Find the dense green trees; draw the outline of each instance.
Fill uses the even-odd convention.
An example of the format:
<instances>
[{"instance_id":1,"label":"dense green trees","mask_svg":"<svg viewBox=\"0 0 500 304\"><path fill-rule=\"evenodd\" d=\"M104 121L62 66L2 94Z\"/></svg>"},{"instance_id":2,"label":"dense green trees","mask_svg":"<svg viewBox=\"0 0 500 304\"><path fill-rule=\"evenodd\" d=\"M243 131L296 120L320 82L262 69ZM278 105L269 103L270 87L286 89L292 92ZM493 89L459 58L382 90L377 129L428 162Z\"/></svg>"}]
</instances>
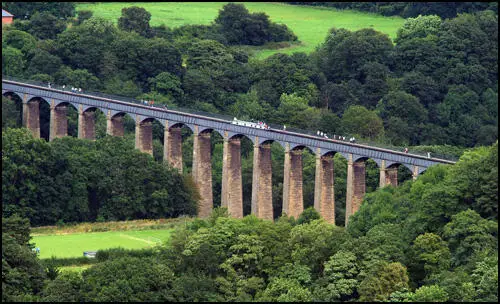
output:
<instances>
[{"instance_id":1,"label":"dense green trees","mask_svg":"<svg viewBox=\"0 0 500 304\"><path fill-rule=\"evenodd\" d=\"M229 44L260 45L270 41L290 41L297 40L297 37L284 25L275 24L270 21L268 16L264 13L251 13L241 4L229 3L224 6L215 20L215 24L228 43Z\"/></svg>"},{"instance_id":2,"label":"dense green trees","mask_svg":"<svg viewBox=\"0 0 500 304\"><path fill-rule=\"evenodd\" d=\"M498 4L495 2L405 2L321 2L291 2L291 4L302 5L308 5L332 7L339 9L351 9L377 13L387 16L398 15L404 18L412 17L416 17L420 15L437 15L443 18L452 18L461 13L471 13L484 10L490 10L498 13Z\"/></svg>"},{"instance_id":3,"label":"dense green trees","mask_svg":"<svg viewBox=\"0 0 500 304\"><path fill-rule=\"evenodd\" d=\"M58 18L67 18L75 16L75 4L72 2L3 2L2 7L11 13L15 16L23 18L29 18L37 12L47 12Z\"/></svg>"},{"instance_id":4,"label":"dense green trees","mask_svg":"<svg viewBox=\"0 0 500 304\"><path fill-rule=\"evenodd\" d=\"M151 29L149 23L151 16L152 15L143 8L132 6L134 7L122 8L122 16L118 20L118 28L125 31L134 31L142 36L147 37L150 33Z\"/></svg>"},{"instance_id":5,"label":"dense green trees","mask_svg":"<svg viewBox=\"0 0 500 304\"><path fill-rule=\"evenodd\" d=\"M80 301L158 301L162 300L175 301L316 301L498 301L498 225L496 221L486 219L471 209L451 208L449 219L441 216L442 205L449 202L435 197L434 205L419 207L428 194L442 188L442 193L455 192L454 204L468 207L462 196L476 186L472 182L462 182L458 191L446 190L460 171L450 166L437 166L415 181L407 181L399 188L387 187L367 195L358 213L351 217L347 229L328 224L318 217L313 209L309 209L297 220L282 216L275 222L258 219L252 215L239 219L229 218L226 209L215 209L207 220L196 219L176 231L168 245L134 256L118 251L98 253L99 262L81 274L63 273L44 283L45 274L27 245L29 241L28 222L15 216L3 221L3 237L7 236L32 257L22 264L15 264L9 252L16 252L13 245L3 239L3 258L12 268L7 267L3 295L5 300ZM466 169L479 157L496 155L497 145L471 151L456 164ZM19 285L9 278L15 275L23 283ZM27 279L22 273L38 274ZM490 167L477 170L493 171ZM78 150L85 154L81 144ZM488 187L478 191L490 191Z\"/></svg>"},{"instance_id":6,"label":"dense green trees","mask_svg":"<svg viewBox=\"0 0 500 304\"><path fill-rule=\"evenodd\" d=\"M46 276L43 268L36 257L36 253L32 252L31 248L33 247L29 242L31 238L30 235L30 225L29 221L16 215L5 217L5 212L2 217L2 302L10 302L14 301L18 302L33 301L37 299L36 295L40 293L44 285L44 280Z\"/></svg>"},{"instance_id":7,"label":"dense green trees","mask_svg":"<svg viewBox=\"0 0 500 304\"><path fill-rule=\"evenodd\" d=\"M5 215L18 214L30 218L32 225L42 225L53 224L59 221L65 222L105 220L123 220L131 218L174 217L184 214L193 216L197 211L197 193L189 176L182 176L162 163L155 162L151 157L135 150L131 140L110 137L106 137L93 142L80 140L70 137L48 143L40 139L33 139L27 129L6 129L2 135L3 164L2 179L2 194L3 211Z\"/></svg>"}]
</instances>

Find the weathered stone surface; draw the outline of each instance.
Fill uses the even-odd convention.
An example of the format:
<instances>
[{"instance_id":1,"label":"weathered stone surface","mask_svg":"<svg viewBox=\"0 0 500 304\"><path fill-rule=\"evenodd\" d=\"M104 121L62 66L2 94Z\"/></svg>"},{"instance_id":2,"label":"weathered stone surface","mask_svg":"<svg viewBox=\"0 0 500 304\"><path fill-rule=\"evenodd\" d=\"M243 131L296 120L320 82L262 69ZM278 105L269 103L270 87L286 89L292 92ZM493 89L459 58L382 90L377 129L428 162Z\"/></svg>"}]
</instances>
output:
<instances>
[{"instance_id":1,"label":"weathered stone surface","mask_svg":"<svg viewBox=\"0 0 500 304\"><path fill-rule=\"evenodd\" d=\"M271 145L269 144L262 145L254 144L253 167L252 192L252 202L251 206L252 210L251 212L259 218L271 220L273 219L272 192L272 172L271 149ZM255 142L258 143L258 137Z\"/></svg>"},{"instance_id":2,"label":"weathered stone surface","mask_svg":"<svg viewBox=\"0 0 500 304\"><path fill-rule=\"evenodd\" d=\"M398 168L396 167L390 167L392 168L388 168L385 170L386 172L385 176L386 180L386 185L393 185L391 186L397 187L398 183Z\"/></svg>"},{"instance_id":3,"label":"weathered stone surface","mask_svg":"<svg viewBox=\"0 0 500 304\"><path fill-rule=\"evenodd\" d=\"M124 116L122 115L116 115L112 117L111 115L111 111L108 110L107 119L107 128L106 130L107 134L114 136L123 136L124 134L124 125L123 120Z\"/></svg>"},{"instance_id":4,"label":"weathered stone surface","mask_svg":"<svg viewBox=\"0 0 500 304\"><path fill-rule=\"evenodd\" d=\"M87 111L83 112L82 110L82 106L80 104L80 108L78 114L79 115L78 120L78 138L89 139L94 140L95 138L95 112L93 111Z\"/></svg>"},{"instance_id":5,"label":"weathered stone surface","mask_svg":"<svg viewBox=\"0 0 500 304\"><path fill-rule=\"evenodd\" d=\"M419 166L415 166L414 164L413 168L412 177L413 180L416 180L419 174Z\"/></svg>"},{"instance_id":6,"label":"weathered stone surface","mask_svg":"<svg viewBox=\"0 0 500 304\"><path fill-rule=\"evenodd\" d=\"M354 176L352 154L349 154L347 169L346 193L346 200L345 221L345 225L347 226L349 218L352 214L352 202L353 198Z\"/></svg>"},{"instance_id":7,"label":"weathered stone surface","mask_svg":"<svg viewBox=\"0 0 500 304\"><path fill-rule=\"evenodd\" d=\"M213 209L212 177L211 158L211 150L210 133L202 133L194 136L193 159L193 178L198 187L199 192L201 197L198 209L198 217L205 218L209 216ZM197 133L197 127L195 133Z\"/></svg>"},{"instance_id":8,"label":"weathered stone surface","mask_svg":"<svg viewBox=\"0 0 500 304\"><path fill-rule=\"evenodd\" d=\"M152 122L147 120L140 122L139 119L136 122L135 135L136 133L135 142L135 148L141 150L139 151L153 155L152 134Z\"/></svg>"},{"instance_id":9,"label":"weathered stone surface","mask_svg":"<svg viewBox=\"0 0 500 304\"><path fill-rule=\"evenodd\" d=\"M182 138L181 131L182 131L181 127L172 127L167 130L165 138L164 147L164 154L166 150L165 158L169 163L173 167L178 169L181 174L183 170L182 155Z\"/></svg>"},{"instance_id":10,"label":"weathered stone surface","mask_svg":"<svg viewBox=\"0 0 500 304\"><path fill-rule=\"evenodd\" d=\"M23 126L27 127L32 133L35 138L40 138L40 128L39 113L40 101L36 100L27 101L27 97L25 94L23 101Z\"/></svg>"},{"instance_id":11,"label":"weathered stone surface","mask_svg":"<svg viewBox=\"0 0 500 304\"><path fill-rule=\"evenodd\" d=\"M335 211L334 188L334 167L333 156L321 156L318 150L316 154L316 165L315 188L314 207L328 223L335 224Z\"/></svg>"},{"instance_id":12,"label":"weathered stone surface","mask_svg":"<svg viewBox=\"0 0 500 304\"><path fill-rule=\"evenodd\" d=\"M349 154L348 164L346 198L346 217L345 224L347 225L350 216L359 210L360 205L364 196L366 188L365 177L366 173L364 161L352 162L352 154Z\"/></svg>"},{"instance_id":13,"label":"weathered stone surface","mask_svg":"<svg viewBox=\"0 0 500 304\"><path fill-rule=\"evenodd\" d=\"M239 138L233 138L224 143L224 157L226 161L223 160L223 191L222 195L223 199L222 206L227 207L229 213L232 217L239 218L243 217L242 183L241 172L241 142Z\"/></svg>"},{"instance_id":14,"label":"weathered stone surface","mask_svg":"<svg viewBox=\"0 0 500 304\"><path fill-rule=\"evenodd\" d=\"M352 210L352 215L358 211L366 191L366 176L365 161L361 161L353 163L354 175L354 182Z\"/></svg>"},{"instance_id":15,"label":"weathered stone surface","mask_svg":"<svg viewBox=\"0 0 500 304\"><path fill-rule=\"evenodd\" d=\"M283 212L289 216L293 216L296 220L303 211L303 201L302 178L302 150L297 150L289 151L285 150L284 186L283 189Z\"/></svg>"},{"instance_id":16,"label":"weathered stone surface","mask_svg":"<svg viewBox=\"0 0 500 304\"><path fill-rule=\"evenodd\" d=\"M67 136L68 128L67 112L68 110L67 105L61 105L55 106L53 103L50 108L50 130L49 139L51 142L54 138L58 138L62 137Z\"/></svg>"}]
</instances>

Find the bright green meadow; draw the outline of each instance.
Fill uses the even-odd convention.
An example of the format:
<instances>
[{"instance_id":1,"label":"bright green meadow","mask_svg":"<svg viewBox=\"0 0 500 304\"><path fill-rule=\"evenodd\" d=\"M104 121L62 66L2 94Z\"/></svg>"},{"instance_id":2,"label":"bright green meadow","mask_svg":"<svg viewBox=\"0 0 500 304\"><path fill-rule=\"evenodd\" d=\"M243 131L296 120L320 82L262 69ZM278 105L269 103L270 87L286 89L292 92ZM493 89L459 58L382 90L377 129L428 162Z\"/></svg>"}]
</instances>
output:
<instances>
[{"instance_id":1,"label":"bright green meadow","mask_svg":"<svg viewBox=\"0 0 500 304\"><path fill-rule=\"evenodd\" d=\"M306 6L298 6L281 3L257 2L245 2L244 4L250 12L265 12L273 22L286 24L298 37L300 44L277 50L267 49L260 47L254 47L256 58L263 59L277 52L289 54L296 52L304 52L309 53L324 41L329 29L333 27L357 30L364 28L372 28L378 31L388 34L391 39L395 39L397 31L403 24L405 20L400 17L386 17L379 15L349 10L339 10ZM168 27L173 28L188 24L196 24L209 25L217 16L219 10L228 2L159 2L155 3L147 2L110 2L106 3L83 3L77 4L77 10L92 10L94 16L103 17L116 23L121 14L121 8L135 6L143 7L152 14L150 23L153 27L164 23Z\"/></svg>"},{"instance_id":2,"label":"bright green meadow","mask_svg":"<svg viewBox=\"0 0 500 304\"><path fill-rule=\"evenodd\" d=\"M121 247L127 249L138 249L152 247L160 242L165 242L169 240L170 236L174 229L159 230L155 229L153 230L123 231L113 231L88 233L60 234L33 236L32 242L35 246L40 248L40 258L42 259L54 256L58 258L82 257L84 251L96 251L101 249L105 249Z\"/></svg>"}]
</instances>

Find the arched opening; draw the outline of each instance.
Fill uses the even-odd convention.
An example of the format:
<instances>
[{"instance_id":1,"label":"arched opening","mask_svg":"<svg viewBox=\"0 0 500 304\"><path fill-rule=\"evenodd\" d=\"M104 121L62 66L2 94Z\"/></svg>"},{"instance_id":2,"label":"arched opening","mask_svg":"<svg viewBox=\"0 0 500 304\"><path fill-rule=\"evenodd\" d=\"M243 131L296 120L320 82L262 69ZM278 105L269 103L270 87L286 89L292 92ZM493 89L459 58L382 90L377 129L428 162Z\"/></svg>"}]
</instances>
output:
<instances>
[{"instance_id":1,"label":"arched opening","mask_svg":"<svg viewBox=\"0 0 500 304\"><path fill-rule=\"evenodd\" d=\"M18 128L22 127L22 100L18 94L11 92L4 92L2 100L2 128Z\"/></svg>"},{"instance_id":2,"label":"arched opening","mask_svg":"<svg viewBox=\"0 0 500 304\"><path fill-rule=\"evenodd\" d=\"M253 143L246 135L238 134L231 137L231 139L239 139L241 144L240 148L241 156L240 154L241 166L241 177L242 189L243 211L243 216L251 214L252 185L253 179Z\"/></svg>"},{"instance_id":3,"label":"arched opening","mask_svg":"<svg viewBox=\"0 0 500 304\"><path fill-rule=\"evenodd\" d=\"M96 107L92 107L85 110L84 113L91 113L93 116L93 137L94 139L98 139L102 138L106 136L106 126L107 128L106 116L104 112L100 109Z\"/></svg>"},{"instance_id":4,"label":"arched opening","mask_svg":"<svg viewBox=\"0 0 500 304\"><path fill-rule=\"evenodd\" d=\"M380 170L379 166L374 160L370 158L365 158L367 159L364 159L366 167L366 193L369 193L375 191L379 188L380 180Z\"/></svg>"},{"instance_id":5,"label":"arched opening","mask_svg":"<svg viewBox=\"0 0 500 304\"><path fill-rule=\"evenodd\" d=\"M222 177L223 165L223 136L219 132L211 130L211 157L212 179L213 207L215 208L221 206ZM209 133L209 130L205 131Z\"/></svg>"},{"instance_id":6,"label":"arched opening","mask_svg":"<svg viewBox=\"0 0 500 304\"><path fill-rule=\"evenodd\" d=\"M413 176L412 172L407 166L403 165L399 165L398 168L398 185L402 184L406 181L408 180L412 180Z\"/></svg>"},{"instance_id":7,"label":"arched opening","mask_svg":"<svg viewBox=\"0 0 500 304\"><path fill-rule=\"evenodd\" d=\"M346 199L347 177L347 168L348 160L340 153L334 153L334 186L335 208L335 224L338 226L345 226Z\"/></svg>"},{"instance_id":8,"label":"arched opening","mask_svg":"<svg viewBox=\"0 0 500 304\"><path fill-rule=\"evenodd\" d=\"M50 105L49 108L49 115L58 115L55 117L49 117L49 136L51 131L57 133L57 135L51 134L52 138L59 137L63 134L66 136L78 137L78 109L72 104L68 102L63 102L56 104L54 112L50 111ZM57 127L50 126L50 121L52 118L53 124L57 119ZM42 117L40 122L41 130L42 135ZM40 110L42 116L42 104Z\"/></svg>"},{"instance_id":9,"label":"arched opening","mask_svg":"<svg viewBox=\"0 0 500 304\"><path fill-rule=\"evenodd\" d=\"M283 191L284 169L284 156L285 150L282 145L274 141L270 141L265 143L271 143L272 174L272 190L273 212L273 217L276 219L282 215L283 205Z\"/></svg>"},{"instance_id":10,"label":"arched opening","mask_svg":"<svg viewBox=\"0 0 500 304\"><path fill-rule=\"evenodd\" d=\"M164 139L164 127L159 121L155 119L151 119L152 129L152 134L153 154L153 158L157 161L162 162L164 157L164 145L163 147Z\"/></svg>"},{"instance_id":11,"label":"arched opening","mask_svg":"<svg viewBox=\"0 0 500 304\"><path fill-rule=\"evenodd\" d=\"M309 147L305 146L299 146L292 148L292 151L302 150L302 180L303 208L305 209L314 206L315 177L316 167L316 162L315 151L312 151Z\"/></svg>"},{"instance_id":12,"label":"arched opening","mask_svg":"<svg viewBox=\"0 0 500 304\"><path fill-rule=\"evenodd\" d=\"M36 128L40 138L43 138L48 141L50 134L50 106L48 102L44 99L39 97L34 97L28 101L26 106L29 112L27 113L23 113L23 119L26 119L26 126L30 129Z\"/></svg>"}]
</instances>

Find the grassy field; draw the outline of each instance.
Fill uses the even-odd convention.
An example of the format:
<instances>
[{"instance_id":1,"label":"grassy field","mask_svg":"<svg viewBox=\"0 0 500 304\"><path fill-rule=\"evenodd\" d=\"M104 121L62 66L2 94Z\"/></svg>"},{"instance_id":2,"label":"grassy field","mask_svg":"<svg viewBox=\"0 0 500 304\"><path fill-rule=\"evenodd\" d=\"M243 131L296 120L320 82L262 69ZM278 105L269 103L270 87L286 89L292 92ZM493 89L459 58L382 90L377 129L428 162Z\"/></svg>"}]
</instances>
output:
<instances>
[{"instance_id":1,"label":"grassy field","mask_svg":"<svg viewBox=\"0 0 500 304\"><path fill-rule=\"evenodd\" d=\"M371 28L387 34L394 40L397 30L403 25L404 19L400 17L388 17L372 14L346 10L342 11L328 8L321 8L306 6L297 6L280 3L260 2L244 2L245 5L250 12L265 12L273 22L286 24L298 37L302 44L276 50L254 48L256 57L262 59L278 52L290 54L294 52L304 52L309 53L324 41L329 29L333 27L355 30L363 28ZM108 3L83 3L77 4L77 10L91 10L95 16L103 17L116 23L121 14L122 7L138 6L144 8L152 14L150 24L154 26L164 24L171 28L177 27L188 24L200 24L209 25L217 16L219 11L227 2L160 2L156 3L146 2L128 2L124 3L116 2Z\"/></svg>"},{"instance_id":2,"label":"grassy field","mask_svg":"<svg viewBox=\"0 0 500 304\"><path fill-rule=\"evenodd\" d=\"M159 241L165 242L169 240L170 236L174 229L167 229L161 230L156 229L152 230L126 231L116 231L85 233L42 235L37 235L33 236L32 242L35 246L40 248L40 258L49 258L53 256L60 258L75 257L79 257L83 256L83 251L96 251L100 249L106 249L120 247L128 249L138 249L153 246Z\"/></svg>"}]
</instances>

